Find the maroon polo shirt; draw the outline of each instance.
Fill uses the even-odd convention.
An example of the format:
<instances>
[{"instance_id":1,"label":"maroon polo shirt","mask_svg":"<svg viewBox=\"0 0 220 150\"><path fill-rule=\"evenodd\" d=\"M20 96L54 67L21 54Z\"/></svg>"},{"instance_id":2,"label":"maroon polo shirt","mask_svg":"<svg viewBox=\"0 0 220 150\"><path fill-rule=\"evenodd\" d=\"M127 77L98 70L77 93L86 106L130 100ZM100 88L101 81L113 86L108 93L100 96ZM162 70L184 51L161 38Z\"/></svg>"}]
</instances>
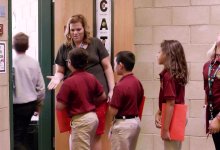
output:
<instances>
[{"instance_id":1,"label":"maroon polo shirt","mask_svg":"<svg viewBox=\"0 0 220 150\"><path fill-rule=\"evenodd\" d=\"M57 101L62 103L66 105L69 115L71 116L88 112L96 110L95 109L95 104L98 103L94 101L95 98L101 95L104 91L102 86L93 75L87 72L83 71L76 71L70 75L70 77L65 80L61 87L57 96Z\"/></svg>"},{"instance_id":2,"label":"maroon polo shirt","mask_svg":"<svg viewBox=\"0 0 220 150\"><path fill-rule=\"evenodd\" d=\"M141 103L142 97L143 99L144 91L142 85L138 79L132 74L124 75L114 88L113 95L110 104L110 106L115 108L119 110L118 111L117 116L133 116L138 115L138 109Z\"/></svg>"},{"instance_id":3,"label":"maroon polo shirt","mask_svg":"<svg viewBox=\"0 0 220 150\"><path fill-rule=\"evenodd\" d=\"M185 86L184 86L180 84L173 78L168 70L164 69L160 74L160 81L161 85L160 85L159 102L159 109L162 110L162 103L166 103L166 100L175 100L175 104L184 104L185 102L184 97L185 99Z\"/></svg>"},{"instance_id":4,"label":"maroon polo shirt","mask_svg":"<svg viewBox=\"0 0 220 150\"><path fill-rule=\"evenodd\" d=\"M214 110L215 110L219 111L220 109L220 71L218 71L215 78L213 83L212 88L213 99L212 99ZM211 76L213 76L220 63L220 59L218 59L214 64L214 61L211 62L211 61L206 62L203 67L203 71L204 83L204 89L207 96L209 95L208 77L208 73L210 62L212 66L213 65L211 72ZM209 99L208 100L209 102Z\"/></svg>"}]
</instances>

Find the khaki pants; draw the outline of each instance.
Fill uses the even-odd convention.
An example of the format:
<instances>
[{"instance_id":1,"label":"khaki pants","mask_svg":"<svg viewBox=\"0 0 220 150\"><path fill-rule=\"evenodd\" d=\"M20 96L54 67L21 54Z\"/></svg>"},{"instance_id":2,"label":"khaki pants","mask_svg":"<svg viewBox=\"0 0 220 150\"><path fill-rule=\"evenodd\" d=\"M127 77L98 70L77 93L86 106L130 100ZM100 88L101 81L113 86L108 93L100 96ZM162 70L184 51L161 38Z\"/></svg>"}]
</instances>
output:
<instances>
[{"instance_id":1,"label":"khaki pants","mask_svg":"<svg viewBox=\"0 0 220 150\"><path fill-rule=\"evenodd\" d=\"M182 142L181 141L177 141L171 140L172 141L165 140L164 143L164 150L181 150L182 146ZM186 124L187 126L188 119L187 117L186 120Z\"/></svg>"},{"instance_id":2,"label":"khaki pants","mask_svg":"<svg viewBox=\"0 0 220 150\"><path fill-rule=\"evenodd\" d=\"M138 137L140 132L140 120L137 116L137 118L131 119L116 119L114 124L113 125L111 132L112 132L111 137L111 144L112 150L135 150L137 142Z\"/></svg>"},{"instance_id":3,"label":"khaki pants","mask_svg":"<svg viewBox=\"0 0 220 150\"><path fill-rule=\"evenodd\" d=\"M72 129L70 139L70 149L73 150L90 150L91 144L94 138L98 124L98 120L97 116L95 112L89 112L89 113L78 115L72 117L71 125Z\"/></svg>"},{"instance_id":4,"label":"khaki pants","mask_svg":"<svg viewBox=\"0 0 220 150\"><path fill-rule=\"evenodd\" d=\"M174 141L170 140L172 141L165 140L164 143L164 150L181 150L182 144L182 142L178 141Z\"/></svg>"}]
</instances>

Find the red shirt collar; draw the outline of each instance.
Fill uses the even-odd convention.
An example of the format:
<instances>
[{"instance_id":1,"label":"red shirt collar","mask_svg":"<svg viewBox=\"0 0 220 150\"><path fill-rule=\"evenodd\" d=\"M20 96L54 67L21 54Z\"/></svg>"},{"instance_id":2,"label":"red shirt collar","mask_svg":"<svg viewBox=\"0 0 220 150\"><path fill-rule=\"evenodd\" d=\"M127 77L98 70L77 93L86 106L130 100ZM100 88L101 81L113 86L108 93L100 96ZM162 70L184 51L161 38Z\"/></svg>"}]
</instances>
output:
<instances>
[{"instance_id":1,"label":"red shirt collar","mask_svg":"<svg viewBox=\"0 0 220 150\"><path fill-rule=\"evenodd\" d=\"M161 73L160 72L159 76L162 77L164 76L167 71L168 73L168 70L167 69L163 69Z\"/></svg>"},{"instance_id":2,"label":"red shirt collar","mask_svg":"<svg viewBox=\"0 0 220 150\"><path fill-rule=\"evenodd\" d=\"M129 74L123 76L120 80L121 81L130 76L133 76L133 73L129 73Z\"/></svg>"},{"instance_id":3,"label":"red shirt collar","mask_svg":"<svg viewBox=\"0 0 220 150\"><path fill-rule=\"evenodd\" d=\"M76 70L69 75L69 77L82 72L85 72L85 70L81 69L83 70Z\"/></svg>"}]
</instances>

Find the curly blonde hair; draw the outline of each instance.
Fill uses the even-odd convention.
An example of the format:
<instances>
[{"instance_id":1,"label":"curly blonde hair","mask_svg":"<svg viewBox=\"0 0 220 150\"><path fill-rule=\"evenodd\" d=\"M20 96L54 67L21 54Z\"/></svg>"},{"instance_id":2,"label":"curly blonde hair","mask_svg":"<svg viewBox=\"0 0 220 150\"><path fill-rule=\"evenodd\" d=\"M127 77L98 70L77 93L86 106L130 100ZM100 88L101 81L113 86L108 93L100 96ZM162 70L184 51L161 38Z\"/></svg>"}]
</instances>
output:
<instances>
[{"instance_id":1,"label":"curly blonde hair","mask_svg":"<svg viewBox=\"0 0 220 150\"><path fill-rule=\"evenodd\" d=\"M217 39L212 46L207 52L207 55L210 60L211 60L215 59L216 55L215 57L216 53L217 48L220 46L220 35L218 35Z\"/></svg>"},{"instance_id":2,"label":"curly blonde hair","mask_svg":"<svg viewBox=\"0 0 220 150\"><path fill-rule=\"evenodd\" d=\"M69 46L73 44L72 38L70 34L70 24L75 23L76 23L80 22L82 25L84 29L84 34L83 43L88 44L91 42L91 35L90 37L89 27L86 19L83 15L79 14L75 15L69 18L69 21L68 19L64 34L66 38L66 40L65 44Z\"/></svg>"}]
</instances>

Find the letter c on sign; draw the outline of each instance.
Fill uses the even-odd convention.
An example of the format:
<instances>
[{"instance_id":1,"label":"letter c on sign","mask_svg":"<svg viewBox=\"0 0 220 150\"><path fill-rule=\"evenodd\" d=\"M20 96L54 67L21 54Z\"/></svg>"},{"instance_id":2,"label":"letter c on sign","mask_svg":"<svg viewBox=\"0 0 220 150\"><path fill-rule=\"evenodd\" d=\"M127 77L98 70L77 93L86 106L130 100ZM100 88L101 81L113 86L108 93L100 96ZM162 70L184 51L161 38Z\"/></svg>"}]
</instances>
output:
<instances>
[{"instance_id":1,"label":"letter c on sign","mask_svg":"<svg viewBox=\"0 0 220 150\"><path fill-rule=\"evenodd\" d=\"M102 12L106 12L107 10L107 6L106 8L107 1L106 0L102 0L100 3L100 8Z\"/></svg>"}]
</instances>

